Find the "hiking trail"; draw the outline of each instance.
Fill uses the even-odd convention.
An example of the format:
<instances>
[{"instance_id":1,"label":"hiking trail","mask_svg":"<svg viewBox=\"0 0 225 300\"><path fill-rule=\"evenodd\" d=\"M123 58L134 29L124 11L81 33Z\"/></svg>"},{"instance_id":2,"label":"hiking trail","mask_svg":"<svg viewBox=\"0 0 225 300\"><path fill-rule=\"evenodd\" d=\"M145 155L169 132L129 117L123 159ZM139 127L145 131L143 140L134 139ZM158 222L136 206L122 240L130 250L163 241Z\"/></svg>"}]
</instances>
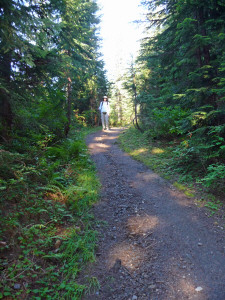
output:
<instances>
[{"instance_id":1,"label":"hiking trail","mask_svg":"<svg viewBox=\"0 0 225 300\"><path fill-rule=\"evenodd\" d=\"M116 140L122 129L114 128L109 131L95 133L88 136L86 141L92 158L96 165L102 186L100 200L93 208L95 217L102 222L95 228L99 233L99 239L97 253L97 261L86 270L86 276L98 278L100 285L100 289L84 297L84 299L121 300L166 300L170 299L225 300L225 255L224 230L213 217L206 216L206 209L198 207L193 199L190 199L181 192L177 190L168 182L142 164L134 160L117 146Z\"/></svg>"}]
</instances>

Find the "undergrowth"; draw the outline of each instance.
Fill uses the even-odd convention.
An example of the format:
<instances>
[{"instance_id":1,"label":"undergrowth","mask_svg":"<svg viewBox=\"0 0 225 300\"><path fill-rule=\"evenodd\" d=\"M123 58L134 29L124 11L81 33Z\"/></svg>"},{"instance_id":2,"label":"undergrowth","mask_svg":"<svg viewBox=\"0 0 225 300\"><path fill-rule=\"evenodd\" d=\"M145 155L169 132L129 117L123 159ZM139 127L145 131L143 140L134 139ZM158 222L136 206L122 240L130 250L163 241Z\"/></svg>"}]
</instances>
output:
<instances>
[{"instance_id":1,"label":"undergrowth","mask_svg":"<svg viewBox=\"0 0 225 300\"><path fill-rule=\"evenodd\" d=\"M118 140L121 148L128 153L134 158L142 162L161 176L171 181L175 187L185 193L189 197L193 197L200 194L203 195L201 199L205 206L208 207L214 214L222 205L222 203L217 194L224 195L224 186L225 170L224 166L218 163L206 167L204 166L200 156L192 155L194 151L193 147L189 147L189 138L174 139L170 141L166 140L153 140L148 136L148 132L142 133L133 127L131 127L120 135ZM188 152L190 152L190 157L188 157Z\"/></svg>"},{"instance_id":2,"label":"undergrowth","mask_svg":"<svg viewBox=\"0 0 225 300\"><path fill-rule=\"evenodd\" d=\"M81 130L68 139L54 144L43 142L32 146L24 145L24 152L21 146L20 152L2 147L0 151L0 184L1 225L0 232L1 268L0 299L80 299L83 294L89 290L95 278L85 285L79 284L77 278L79 273L84 267L86 263L95 261L94 251L97 237L97 233L92 229L94 220L90 212L91 205L98 200L99 188L100 184L96 176L95 168L90 159L84 140L84 136L88 131Z\"/></svg>"}]
</instances>

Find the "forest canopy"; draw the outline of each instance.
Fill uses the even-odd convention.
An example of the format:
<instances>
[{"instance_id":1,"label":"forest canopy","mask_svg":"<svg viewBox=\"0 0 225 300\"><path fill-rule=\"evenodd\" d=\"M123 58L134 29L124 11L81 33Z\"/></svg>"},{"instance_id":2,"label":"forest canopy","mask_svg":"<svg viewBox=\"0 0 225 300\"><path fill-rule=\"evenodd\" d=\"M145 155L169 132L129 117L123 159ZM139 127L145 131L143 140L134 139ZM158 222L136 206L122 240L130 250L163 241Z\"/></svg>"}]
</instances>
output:
<instances>
[{"instance_id":1,"label":"forest canopy","mask_svg":"<svg viewBox=\"0 0 225 300\"><path fill-rule=\"evenodd\" d=\"M98 33L97 32L99 20L96 16L98 8L95 1L78 0L74 1L68 0L39 0L35 1L29 0L2 0L0 6L0 24L1 28L0 45L0 74L1 114L1 139L7 141L15 135L25 135L29 133L30 139L33 134L44 134L48 131L59 137L67 136L70 128L72 115L77 109L80 115L85 111L97 109L96 99L106 93L106 78L103 63L100 58ZM94 122L90 118L89 123Z\"/></svg>"}]
</instances>

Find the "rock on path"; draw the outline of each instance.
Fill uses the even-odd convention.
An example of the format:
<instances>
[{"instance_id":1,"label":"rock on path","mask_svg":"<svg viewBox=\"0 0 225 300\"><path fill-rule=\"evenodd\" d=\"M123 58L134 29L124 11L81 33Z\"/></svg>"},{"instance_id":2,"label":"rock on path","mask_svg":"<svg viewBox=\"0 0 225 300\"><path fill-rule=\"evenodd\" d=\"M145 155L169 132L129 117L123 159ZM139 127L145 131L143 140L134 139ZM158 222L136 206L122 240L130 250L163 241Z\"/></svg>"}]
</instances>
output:
<instances>
[{"instance_id":1,"label":"rock on path","mask_svg":"<svg viewBox=\"0 0 225 300\"><path fill-rule=\"evenodd\" d=\"M83 299L148 300L188 299L207 300L225 300L225 255L224 232L221 228L213 225L213 219L206 216L203 209L196 207L193 199L189 199L180 192L171 187L169 183L158 176L142 164L134 160L119 149L116 143L116 139L122 130L114 128L107 132L98 132L87 137L87 143L96 166L102 185L101 200L94 206L94 215L101 221L97 228L99 232L99 240L96 263L87 270L84 278L97 277L100 283L100 289L91 291Z\"/></svg>"}]
</instances>

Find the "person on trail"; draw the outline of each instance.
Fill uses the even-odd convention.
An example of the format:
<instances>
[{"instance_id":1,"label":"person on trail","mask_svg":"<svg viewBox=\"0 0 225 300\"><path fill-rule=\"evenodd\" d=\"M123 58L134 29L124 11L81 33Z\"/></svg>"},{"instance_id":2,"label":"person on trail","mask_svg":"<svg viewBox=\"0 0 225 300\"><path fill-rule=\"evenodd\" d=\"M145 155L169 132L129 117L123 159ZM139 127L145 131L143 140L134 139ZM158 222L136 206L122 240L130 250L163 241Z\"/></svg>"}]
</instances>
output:
<instances>
[{"instance_id":1,"label":"person on trail","mask_svg":"<svg viewBox=\"0 0 225 300\"><path fill-rule=\"evenodd\" d=\"M103 99L100 104L99 109L101 113L101 118L103 130L109 130L109 119L110 111L110 107L107 96L104 96Z\"/></svg>"}]
</instances>

